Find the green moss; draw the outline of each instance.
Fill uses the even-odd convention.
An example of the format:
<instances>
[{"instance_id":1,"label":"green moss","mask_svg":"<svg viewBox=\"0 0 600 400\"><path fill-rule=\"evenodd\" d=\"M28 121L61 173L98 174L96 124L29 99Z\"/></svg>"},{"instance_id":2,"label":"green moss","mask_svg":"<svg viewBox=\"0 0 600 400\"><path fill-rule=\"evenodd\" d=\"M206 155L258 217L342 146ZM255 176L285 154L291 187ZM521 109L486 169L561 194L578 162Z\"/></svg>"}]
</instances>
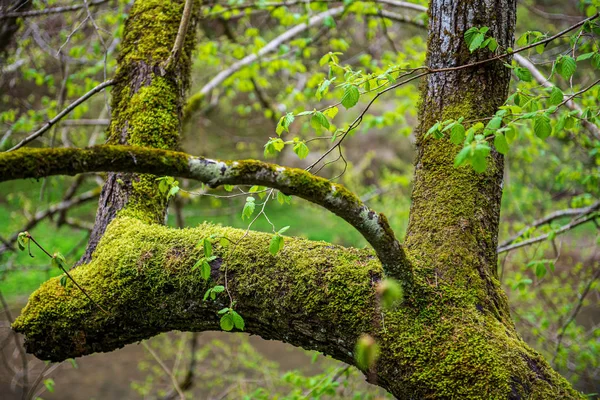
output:
<instances>
[{"instance_id":1,"label":"green moss","mask_svg":"<svg viewBox=\"0 0 600 400\"><path fill-rule=\"evenodd\" d=\"M419 307L404 305L394 310L381 310L377 304L375 287L382 275L381 267L371 251L344 248L297 238L286 238L284 247L275 258L268 252L268 245L271 235L205 224L198 227L178 230L141 222L136 218L118 217L109 226L90 263L72 270L73 276L110 315L105 315L71 284L61 288L58 277L46 282L33 296L12 327L26 335L28 350L45 359L57 360L98 351L107 351L169 330L201 331L218 329L218 309L229 305L229 298L223 292L215 301L201 301L206 289L215 284L224 284L226 270L229 290L236 301L236 309L245 318L247 331L265 338L281 340L310 349L317 349L352 364L355 340L363 333L370 333L381 344L381 356L377 364L377 382L400 398L506 398L516 393L523 398L576 398L578 394L534 352L500 321L490 314L454 302L451 297L432 296L429 303ZM204 253L196 247L200 239L214 237L211 283L206 283L192 266ZM222 248L218 239L225 236L238 245Z\"/></svg>"},{"instance_id":2,"label":"green moss","mask_svg":"<svg viewBox=\"0 0 600 400\"><path fill-rule=\"evenodd\" d=\"M118 61L117 84L113 92L113 115L109 132L109 143L151 147L165 149L175 149L178 145L180 135L183 95L189 84L191 60L191 52L194 46L194 17L178 61L170 71L165 71L163 66L170 54L177 35L185 1L144 0L135 2L125 26L123 42ZM162 222L167 201L166 195L158 193L158 186L155 175L132 175L126 186L120 189L128 194L128 203L121 212L125 215L134 216L148 222Z\"/></svg>"}]
</instances>

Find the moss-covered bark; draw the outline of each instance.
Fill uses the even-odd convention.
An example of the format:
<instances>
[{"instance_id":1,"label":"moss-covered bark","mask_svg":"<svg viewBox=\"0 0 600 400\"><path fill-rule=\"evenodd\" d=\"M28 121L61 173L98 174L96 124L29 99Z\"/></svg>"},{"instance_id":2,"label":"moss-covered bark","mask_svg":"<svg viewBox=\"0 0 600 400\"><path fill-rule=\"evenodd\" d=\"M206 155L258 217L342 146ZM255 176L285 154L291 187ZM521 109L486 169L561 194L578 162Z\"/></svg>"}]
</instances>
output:
<instances>
[{"instance_id":1,"label":"moss-covered bark","mask_svg":"<svg viewBox=\"0 0 600 400\"><path fill-rule=\"evenodd\" d=\"M139 0L134 3L125 27L123 41L119 55L115 86L112 101L112 118L108 133L108 143L151 147L163 149L176 149L179 141L184 94L189 85L191 61L191 55L195 42L195 15L188 31L181 56L167 71L164 67L177 36L185 1ZM162 223L165 217L167 198L158 194L156 176L145 174L130 174L110 173L102 191L95 223L87 249L79 263L88 262L108 223L119 213L134 215L149 222Z\"/></svg>"},{"instance_id":2,"label":"moss-covered bark","mask_svg":"<svg viewBox=\"0 0 600 400\"><path fill-rule=\"evenodd\" d=\"M234 249L214 245L211 282L204 281L192 267L203 254L197 245L200 240L214 235L237 241L246 231L205 224L195 228L173 229L143 222L136 218L120 216L109 225L90 263L72 270L73 276L110 315L103 313L70 283L63 289L58 277L46 282L32 297L13 327L25 335L27 350L42 359L59 360L117 348L171 330L198 331L219 330L217 310L230 304L224 293L214 301L201 299L209 285L223 284L226 269L229 289L236 300L236 310L244 316L248 333L323 352L353 365L356 339L363 333L370 333L381 345L381 356L370 378L372 382L386 388L398 398L536 398L541 399L577 397L565 380L549 368L547 363L492 314L442 298L417 308L406 304L392 311L384 311L378 306L375 287L382 277L382 267L372 251L352 249L294 238L286 238L286 245L276 257L268 252L270 235L252 232Z\"/></svg>"},{"instance_id":3,"label":"moss-covered bark","mask_svg":"<svg viewBox=\"0 0 600 400\"><path fill-rule=\"evenodd\" d=\"M393 310L382 310L378 304L375 287L382 277L382 266L372 252L289 238L283 250L274 257L268 251L269 235L251 232L232 250L216 245L210 283L223 283L227 272L229 290L246 322L246 332L323 352L348 363L354 363L354 345L363 332L372 335L381 344L381 356L368 378L402 399L424 398L545 399L580 397L569 384L519 338L510 319L507 303L496 276L496 250L503 164L501 156L494 152L487 171L480 175L466 168L453 169L453 160L458 148L446 140L425 139L423 134L436 120L454 117L476 118L490 116L505 98L510 73L498 62L467 69L429 76L423 88L412 208L406 244L411 276L403 303ZM25 334L27 349L43 359L57 360L113 349L172 329L198 331L218 329L217 310L230 303L223 296L214 301L201 301L208 284L192 268L202 253L196 243L212 235L236 240L245 235L243 231L210 225L180 231L159 225L165 205L151 177L126 175L122 185L113 174L105 187L95 233L100 244L92 243L85 263L72 271L73 276L109 314L103 313L70 283L63 288L56 277L35 292L13 328ZM181 93L189 73L184 60L180 70L166 71L160 68L175 37L183 3L179 1L138 0L127 23L109 143L172 149L176 145L181 114ZM430 6L430 36L428 63L431 68L460 65L489 56L484 52L468 53L462 35L468 27L486 25L504 48L511 46L516 0L487 0L465 1L433 0ZM148 161L148 172L193 170L189 157L182 155L150 162L149 158L133 159L121 151L110 154L133 168ZM314 196L326 197L332 187L305 181L306 176L287 177L297 187ZM42 162L39 170L25 163L24 168L42 176L45 170ZM10 170L10 159L24 152L0 157ZM156 151L136 149L135 154L156 155ZM231 167L214 162L218 173ZM249 162L255 173L260 162ZM353 204L353 197L344 195L345 202Z\"/></svg>"}]
</instances>

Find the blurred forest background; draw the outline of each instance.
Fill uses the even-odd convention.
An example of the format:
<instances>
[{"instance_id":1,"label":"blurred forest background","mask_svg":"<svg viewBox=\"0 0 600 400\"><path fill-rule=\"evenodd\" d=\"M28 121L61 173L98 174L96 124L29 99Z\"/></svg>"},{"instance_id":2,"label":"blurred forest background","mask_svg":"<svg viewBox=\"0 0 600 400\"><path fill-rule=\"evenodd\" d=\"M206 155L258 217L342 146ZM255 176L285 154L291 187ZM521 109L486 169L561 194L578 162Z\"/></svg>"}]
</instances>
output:
<instances>
[{"instance_id":1,"label":"blurred forest background","mask_svg":"<svg viewBox=\"0 0 600 400\"><path fill-rule=\"evenodd\" d=\"M72 264L83 253L94 218L102 174L0 183L0 291L3 311L0 323L0 397L58 399L177 398L174 381L192 398L212 399L267 398L387 398L383 391L364 382L363 374L324 356L241 333L169 333L118 351L51 365L24 354L20 338L11 332L10 323L36 288L46 279L60 274L36 248L32 256L15 250L17 233L27 230L50 251L61 251ZM288 1L283 3L210 0L203 2L192 76L191 96L205 90L213 77L294 27L337 7L346 7L345 12L324 17L258 60L240 68L209 91L201 102L190 102L181 145L184 152L216 158L267 158L279 164L302 167L316 160L329 146L331 133L303 119L294 122L294 134L307 140L309 154L301 160L291 147L265 155L265 143L274 136L280 116L335 103L334 86L319 99L314 96L329 71L320 58L330 52L338 53L339 63L383 75L391 64L423 65L426 45L424 2L414 2L413 8L396 1ZM600 206L600 138L595 124L568 124L547 140L538 139L530 125L524 122L510 144L504 184L500 244L518 243L542 235L545 239L501 253L498 267L520 334L581 392L600 393L600 226L595 222ZM124 22L132 2L123 0L66 2L50 0L0 0L0 151L9 149L88 91L114 75ZM416 122L418 84L403 86L378 100L343 145L343 158L334 153L321 175L336 178L389 218L400 239L408 222L414 150L412 131ZM169 226L193 226L209 221L246 229L249 223L241 218L245 197L183 181L169 211ZM286 234L359 247L366 245L360 234L329 212L292 197L291 204L270 202L265 210L275 227L292 226ZM80 105L32 144L39 146L84 146L103 143L110 115L109 88ZM572 0L520 0L516 38L528 31L555 33L598 11L593 2ZM544 54L524 53L520 65L542 75L542 79L513 79L513 90L528 98L544 94L543 77L550 75L552 64L546 60L571 50L570 42L552 43ZM554 78L563 91L587 86L599 76L594 60L581 60L572 79ZM577 106L584 109L600 100L597 86L577 100ZM581 53L598 51L597 36L580 41ZM358 111L350 110L335 117L339 126L354 120ZM272 231L267 219L259 218L251 229ZM554 127L573 109L564 108L551 122ZM74 6L65 12L35 12L64 6Z\"/></svg>"}]
</instances>

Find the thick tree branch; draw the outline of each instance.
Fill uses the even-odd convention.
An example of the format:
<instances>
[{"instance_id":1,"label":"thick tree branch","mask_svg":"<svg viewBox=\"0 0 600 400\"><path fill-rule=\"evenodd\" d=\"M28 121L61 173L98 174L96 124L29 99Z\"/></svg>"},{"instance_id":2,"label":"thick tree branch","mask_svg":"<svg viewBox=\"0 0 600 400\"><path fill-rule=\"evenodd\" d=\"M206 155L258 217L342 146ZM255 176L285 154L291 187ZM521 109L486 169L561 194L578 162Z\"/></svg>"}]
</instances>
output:
<instances>
[{"instance_id":1,"label":"thick tree branch","mask_svg":"<svg viewBox=\"0 0 600 400\"><path fill-rule=\"evenodd\" d=\"M229 299L222 295L213 300L202 301L205 291L215 284L223 284L225 269L229 278L229 288L236 300L236 310L245 318L245 332L322 352L349 364L355 365L354 351L357 338L364 332L376 337L381 349L377 367L368 373L368 378L401 399L439 397L440 393L461 397L512 398L508 395L516 390L513 381L526 382L535 368L535 384L531 389L534 398L575 398L576 394L547 363L490 313L483 313L473 306L458 306L453 297L434 296L429 300L444 303L434 307L427 301L413 309L409 301L392 310L382 310L377 301L376 288L382 277L382 268L370 250L358 250L295 238L286 238L284 248L274 257L267 251L270 235L205 224L191 229L174 229L154 224L146 224L135 218L117 217L108 227L90 263L71 270L73 277L110 311L110 315L103 314L72 285L60 286L59 278L54 278L42 285L13 325L14 329L24 334L26 350L39 358L57 361L96 352L109 351L170 330L195 331L219 330L218 310L229 305ZM227 237L236 242L244 238L233 252L232 246L224 248L217 244L212 248L216 259L211 262L211 282L203 280L193 266L203 253L197 246L199 241L211 237ZM477 391L465 383L473 373L477 369ZM443 308L443 315L435 311L438 306Z\"/></svg>"},{"instance_id":2,"label":"thick tree branch","mask_svg":"<svg viewBox=\"0 0 600 400\"><path fill-rule=\"evenodd\" d=\"M126 146L98 146L84 149L65 148L61 149L24 149L14 152L0 154L0 182L13 179L34 178L55 175L71 175L87 172L125 172L148 173L160 176L166 175L194 179L214 187L227 184L232 185L259 185L277 189L288 195L294 195L322 206L345 220L358 230L373 247L381 261L387 274L406 282L411 280L409 268L403 252L385 216L370 209L356 196L343 186L332 182L301 169L285 167L253 160L229 161L219 161L172 151Z\"/></svg>"}]
</instances>

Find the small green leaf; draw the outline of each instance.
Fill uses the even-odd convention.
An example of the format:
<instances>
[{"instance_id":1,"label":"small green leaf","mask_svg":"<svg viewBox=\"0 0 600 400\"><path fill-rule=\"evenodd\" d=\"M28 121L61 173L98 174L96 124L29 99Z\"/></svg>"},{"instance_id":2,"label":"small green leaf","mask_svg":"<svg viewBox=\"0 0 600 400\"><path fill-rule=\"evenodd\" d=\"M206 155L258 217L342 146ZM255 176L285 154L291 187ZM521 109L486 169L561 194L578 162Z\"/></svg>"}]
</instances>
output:
<instances>
[{"instance_id":1,"label":"small green leaf","mask_svg":"<svg viewBox=\"0 0 600 400\"><path fill-rule=\"evenodd\" d=\"M25 250L26 246L27 247L29 240L28 232L20 232L17 239L18 247L21 251Z\"/></svg>"},{"instance_id":2,"label":"small green leaf","mask_svg":"<svg viewBox=\"0 0 600 400\"><path fill-rule=\"evenodd\" d=\"M229 246L230 242L226 237L221 237L219 240L219 245L220 243L221 247L226 248Z\"/></svg>"},{"instance_id":3,"label":"small green leaf","mask_svg":"<svg viewBox=\"0 0 600 400\"><path fill-rule=\"evenodd\" d=\"M212 244L210 239L206 238L203 240L203 244L204 256L206 257L210 257L212 254Z\"/></svg>"},{"instance_id":4,"label":"small green leaf","mask_svg":"<svg viewBox=\"0 0 600 400\"><path fill-rule=\"evenodd\" d=\"M387 278L381 281L377 287L377 292L380 296L382 305L383 307L388 309L392 307L395 303L402 300L403 296L403 290L399 282L394 279Z\"/></svg>"},{"instance_id":5,"label":"small green leaf","mask_svg":"<svg viewBox=\"0 0 600 400\"><path fill-rule=\"evenodd\" d=\"M294 145L294 151L298 156L301 160L307 157L309 153L309 149L304 142L299 142Z\"/></svg>"},{"instance_id":6,"label":"small green leaf","mask_svg":"<svg viewBox=\"0 0 600 400\"><path fill-rule=\"evenodd\" d=\"M243 208L242 217L242 219L249 218L251 217L254 212L255 208L255 198L250 196L246 198L246 202Z\"/></svg>"},{"instance_id":7,"label":"small green leaf","mask_svg":"<svg viewBox=\"0 0 600 400\"><path fill-rule=\"evenodd\" d=\"M275 234L271 239L269 248L269 252L273 255L275 255L283 248L284 242L283 237L278 234Z\"/></svg>"},{"instance_id":8,"label":"small green leaf","mask_svg":"<svg viewBox=\"0 0 600 400\"><path fill-rule=\"evenodd\" d=\"M465 42L466 42L468 46L470 46L474 38L478 33L479 35L479 29L476 27L470 27L464 34Z\"/></svg>"},{"instance_id":9,"label":"small green leaf","mask_svg":"<svg viewBox=\"0 0 600 400\"><path fill-rule=\"evenodd\" d=\"M556 105L560 104L563 100L564 96L563 92L556 86L553 86L548 100L548 105Z\"/></svg>"},{"instance_id":10,"label":"small green leaf","mask_svg":"<svg viewBox=\"0 0 600 400\"><path fill-rule=\"evenodd\" d=\"M234 188L234 185L224 185L223 187L227 192L231 192Z\"/></svg>"},{"instance_id":11,"label":"small green leaf","mask_svg":"<svg viewBox=\"0 0 600 400\"><path fill-rule=\"evenodd\" d=\"M331 119L332 119L336 116L339 111L340 110L336 107L332 107L323 111L323 114Z\"/></svg>"},{"instance_id":12,"label":"small green leaf","mask_svg":"<svg viewBox=\"0 0 600 400\"><path fill-rule=\"evenodd\" d=\"M201 276L204 280L208 280L210 278L211 272L211 268L209 263L205 260L203 260L202 263L201 272Z\"/></svg>"},{"instance_id":13,"label":"small green leaf","mask_svg":"<svg viewBox=\"0 0 600 400\"><path fill-rule=\"evenodd\" d=\"M465 129L463 125L458 123L452 127L450 140L454 143L458 145L462 143L465 138Z\"/></svg>"},{"instance_id":14,"label":"small green leaf","mask_svg":"<svg viewBox=\"0 0 600 400\"><path fill-rule=\"evenodd\" d=\"M54 391L54 389L55 383L53 379L49 378L50 379L46 379L43 381L44 385L48 391L48 392L53 393Z\"/></svg>"},{"instance_id":15,"label":"small green leaf","mask_svg":"<svg viewBox=\"0 0 600 400\"><path fill-rule=\"evenodd\" d=\"M580 61L586 60L593 57L596 53L597 52L591 52L583 54L582 54L578 56L576 60L577 62Z\"/></svg>"},{"instance_id":16,"label":"small green leaf","mask_svg":"<svg viewBox=\"0 0 600 400\"><path fill-rule=\"evenodd\" d=\"M494 145L497 151L502 154L507 154L509 149L508 147L508 143L504 135L500 133L497 133L494 139Z\"/></svg>"},{"instance_id":17,"label":"small green leaf","mask_svg":"<svg viewBox=\"0 0 600 400\"><path fill-rule=\"evenodd\" d=\"M282 228L278 231L278 235L279 233L280 235L286 232L290 227L291 226L286 226Z\"/></svg>"},{"instance_id":18,"label":"small green leaf","mask_svg":"<svg viewBox=\"0 0 600 400\"><path fill-rule=\"evenodd\" d=\"M531 73L528 69L520 67L516 67L514 70L517 77L522 81L528 82L532 81L533 78Z\"/></svg>"},{"instance_id":19,"label":"small green leaf","mask_svg":"<svg viewBox=\"0 0 600 400\"><path fill-rule=\"evenodd\" d=\"M552 127L551 126L549 117L543 114L534 118L534 132L537 137L543 140L550 136L552 131Z\"/></svg>"},{"instance_id":20,"label":"small green leaf","mask_svg":"<svg viewBox=\"0 0 600 400\"><path fill-rule=\"evenodd\" d=\"M211 295L213 289L211 288L209 288L205 293L203 297L203 301L206 301L208 299L209 295Z\"/></svg>"},{"instance_id":21,"label":"small green leaf","mask_svg":"<svg viewBox=\"0 0 600 400\"><path fill-rule=\"evenodd\" d=\"M470 145L468 146L463 148L457 155L455 159L454 166L455 168L460 166L464 164L470 156L471 154L471 147Z\"/></svg>"},{"instance_id":22,"label":"small green leaf","mask_svg":"<svg viewBox=\"0 0 600 400\"><path fill-rule=\"evenodd\" d=\"M231 314L232 318L235 328L243 331L245 326L245 322L241 315L235 311L233 310L232 309Z\"/></svg>"},{"instance_id":23,"label":"small green leaf","mask_svg":"<svg viewBox=\"0 0 600 400\"><path fill-rule=\"evenodd\" d=\"M355 350L355 358L358 367L362 370L368 370L373 367L379 355L379 347L374 338L367 334L363 334L357 342Z\"/></svg>"},{"instance_id":24,"label":"small green leaf","mask_svg":"<svg viewBox=\"0 0 600 400\"><path fill-rule=\"evenodd\" d=\"M225 287L221 285L218 285L212 288L212 292L217 293L221 293L225 291Z\"/></svg>"},{"instance_id":25,"label":"small green leaf","mask_svg":"<svg viewBox=\"0 0 600 400\"><path fill-rule=\"evenodd\" d=\"M220 327L225 331L231 331L234 327L234 323L233 318L231 314L226 314L221 317L220 322Z\"/></svg>"},{"instance_id":26,"label":"small green leaf","mask_svg":"<svg viewBox=\"0 0 600 400\"><path fill-rule=\"evenodd\" d=\"M360 95L359 91L357 87L353 85L350 85L346 87L345 91L341 100L341 104L347 109L349 109L355 106L358 102Z\"/></svg>"},{"instance_id":27,"label":"small green leaf","mask_svg":"<svg viewBox=\"0 0 600 400\"><path fill-rule=\"evenodd\" d=\"M280 204L284 204L285 203L290 204L291 200L291 196L288 196L279 191L277 194L277 200Z\"/></svg>"},{"instance_id":28,"label":"small green leaf","mask_svg":"<svg viewBox=\"0 0 600 400\"><path fill-rule=\"evenodd\" d=\"M68 281L68 277L65 275L63 275L60 280L60 284L62 287L66 287Z\"/></svg>"},{"instance_id":29,"label":"small green leaf","mask_svg":"<svg viewBox=\"0 0 600 400\"><path fill-rule=\"evenodd\" d=\"M469 45L469 50L470 52L474 52L475 50L479 49L482 44L484 40L484 34L480 33L477 33L472 39L471 43Z\"/></svg>"},{"instance_id":30,"label":"small green leaf","mask_svg":"<svg viewBox=\"0 0 600 400\"><path fill-rule=\"evenodd\" d=\"M67 269L67 265L66 261L64 257L60 252L55 252L52 258L52 262L51 262L53 266L58 268L62 270L66 270Z\"/></svg>"},{"instance_id":31,"label":"small green leaf","mask_svg":"<svg viewBox=\"0 0 600 400\"><path fill-rule=\"evenodd\" d=\"M226 307L218 311L218 314L221 315L226 313L229 312L230 308L228 307Z\"/></svg>"},{"instance_id":32,"label":"small green leaf","mask_svg":"<svg viewBox=\"0 0 600 400\"><path fill-rule=\"evenodd\" d=\"M282 136L280 135L285 131L289 132L289 127L293 121L294 121L295 117L293 113L290 112L281 117L276 128L276 132L278 136Z\"/></svg>"},{"instance_id":33,"label":"small green leaf","mask_svg":"<svg viewBox=\"0 0 600 400\"><path fill-rule=\"evenodd\" d=\"M557 70L562 77L567 80L571 78L575 72L577 67L575 59L569 56L564 55L559 58L557 62Z\"/></svg>"},{"instance_id":34,"label":"small green leaf","mask_svg":"<svg viewBox=\"0 0 600 400\"><path fill-rule=\"evenodd\" d=\"M318 111L316 111L312 117L311 120L311 125L316 129L320 127L324 127L325 129L329 129L330 125L329 121L328 120L322 112Z\"/></svg>"}]
</instances>

